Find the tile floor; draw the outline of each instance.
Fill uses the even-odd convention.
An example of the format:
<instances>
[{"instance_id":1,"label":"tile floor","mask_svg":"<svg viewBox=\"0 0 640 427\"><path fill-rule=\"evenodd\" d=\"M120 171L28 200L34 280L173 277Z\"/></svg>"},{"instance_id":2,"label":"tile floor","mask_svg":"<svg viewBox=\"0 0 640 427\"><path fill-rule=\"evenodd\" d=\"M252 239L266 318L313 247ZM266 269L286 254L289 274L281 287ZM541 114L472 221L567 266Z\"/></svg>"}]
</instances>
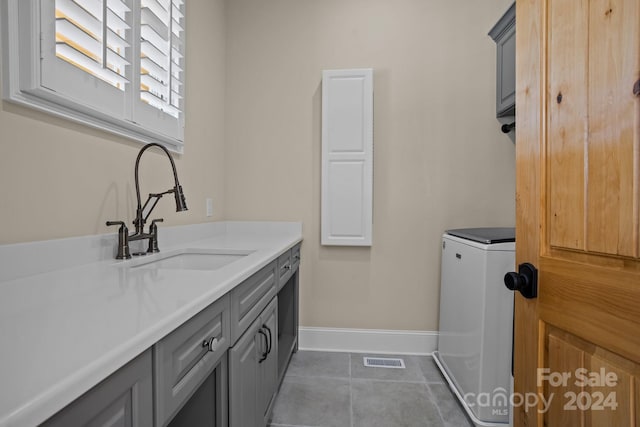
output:
<instances>
[{"instance_id":1,"label":"tile floor","mask_svg":"<svg viewBox=\"0 0 640 427\"><path fill-rule=\"evenodd\" d=\"M397 356L381 355L381 357L401 357L407 365L405 369L372 368L364 366L363 357L376 355L367 354L300 351L294 355L275 401L270 427L419 427L423 426L462 427L472 427L463 410L449 389L432 358L427 356Z\"/></svg>"}]
</instances>

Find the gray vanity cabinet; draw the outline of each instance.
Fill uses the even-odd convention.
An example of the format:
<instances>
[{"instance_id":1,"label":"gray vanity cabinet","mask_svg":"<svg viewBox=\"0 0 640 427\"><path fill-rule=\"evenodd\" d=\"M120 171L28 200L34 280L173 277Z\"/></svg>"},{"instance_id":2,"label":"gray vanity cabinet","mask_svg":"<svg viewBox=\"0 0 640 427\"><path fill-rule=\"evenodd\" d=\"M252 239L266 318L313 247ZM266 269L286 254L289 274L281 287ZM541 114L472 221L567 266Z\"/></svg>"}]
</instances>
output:
<instances>
[{"instance_id":1,"label":"gray vanity cabinet","mask_svg":"<svg viewBox=\"0 0 640 427\"><path fill-rule=\"evenodd\" d=\"M277 298L273 298L266 308L254 321L229 351L229 426L234 427L250 427L267 426L270 408L277 386Z\"/></svg>"},{"instance_id":2,"label":"gray vanity cabinet","mask_svg":"<svg viewBox=\"0 0 640 427\"><path fill-rule=\"evenodd\" d=\"M514 3L500 19L491 30L489 34L496 43L497 47L497 67L496 71L497 75L496 88L496 117L515 116L515 57L516 39L515 35L516 27L515 16L516 12Z\"/></svg>"},{"instance_id":3,"label":"gray vanity cabinet","mask_svg":"<svg viewBox=\"0 0 640 427\"><path fill-rule=\"evenodd\" d=\"M195 426L218 427L264 427L268 424L276 392L292 353L297 350L298 308L298 268L300 260L300 244L278 257L219 299L168 334L149 349L42 424L49 427L86 426L172 427Z\"/></svg>"},{"instance_id":4,"label":"gray vanity cabinet","mask_svg":"<svg viewBox=\"0 0 640 427\"><path fill-rule=\"evenodd\" d=\"M98 427L125 426L136 427L153 427L152 392L152 366L151 351L147 350L123 367L42 424L46 427L89 426Z\"/></svg>"}]
</instances>

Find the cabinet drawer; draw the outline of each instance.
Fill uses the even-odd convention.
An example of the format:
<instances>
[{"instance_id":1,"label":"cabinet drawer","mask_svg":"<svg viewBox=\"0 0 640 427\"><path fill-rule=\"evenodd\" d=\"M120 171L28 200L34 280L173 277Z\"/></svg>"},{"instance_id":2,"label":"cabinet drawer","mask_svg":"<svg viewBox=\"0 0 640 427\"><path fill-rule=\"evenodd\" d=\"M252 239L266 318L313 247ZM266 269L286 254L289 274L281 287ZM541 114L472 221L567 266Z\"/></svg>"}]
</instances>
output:
<instances>
[{"instance_id":1,"label":"cabinet drawer","mask_svg":"<svg viewBox=\"0 0 640 427\"><path fill-rule=\"evenodd\" d=\"M169 421L209 375L229 347L230 319L229 296L225 295L161 340L154 347L154 372L156 380L156 385L154 390L156 405L155 412L156 425L164 427Z\"/></svg>"},{"instance_id":2,"label":"cabinet drawer","mask_svg":"<svg viewBox=\"0 0 640 427\"><path fill-rule=\"evenodd\" d=\"M276 294L276 260L268 265L239 285L231 291L231 346L236 341L253 322Z\"/></svg>"},{"instance_id":3,"label":"cabinet drawer","mask_svg":"<svg viewBox=\"0 0 640 427\"><path fill-rule=\"evenodd\" d=\"M280 289L287 281L291 276L293 271L291 252L291 250L287 250L286 252L281 255L278 259L278 289Z\"/></svg>"},{"instance_id":4,"label":"cabinet drawer","mask_svg":"<svg viewBox=\"0 0 640 427\"><path fill-rule=\"evenodd\" d=\"M299 243L291 249L292 259L292 271L294 271L299 267L301 256L300 258L300 254L301 244Z\"/></svg>"}]
</instances>

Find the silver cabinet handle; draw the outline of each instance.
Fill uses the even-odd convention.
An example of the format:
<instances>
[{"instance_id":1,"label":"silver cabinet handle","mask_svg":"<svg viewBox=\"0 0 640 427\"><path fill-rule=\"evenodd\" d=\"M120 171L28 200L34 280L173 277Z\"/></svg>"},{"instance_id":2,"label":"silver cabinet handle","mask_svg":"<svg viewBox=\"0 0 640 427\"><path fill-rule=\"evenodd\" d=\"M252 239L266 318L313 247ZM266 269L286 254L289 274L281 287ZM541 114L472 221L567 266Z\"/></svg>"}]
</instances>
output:
<instances>
[{"instance_id":1,"label":"silver cabinet handle","mask_svg":"<svg viewBox=\"0 0 640 427\"><path fill-rule=\"evenodd\" d=\"M280 268L287 270L291 269L291 265L287 264L283 266Z\"/></svg>"},{"instance_id":2,"label":"silver cabinet handle","mask_svg":"<svg viewBox=\"0 0 640 427\"><path fill-rule=\"evenodd\" d=\"M218 339L215 337L213 337L208 340L204 340L202 344L202 348L207 348L208 351L213 352L215 351L218 344Z\"/></svg>"}]
</instances>

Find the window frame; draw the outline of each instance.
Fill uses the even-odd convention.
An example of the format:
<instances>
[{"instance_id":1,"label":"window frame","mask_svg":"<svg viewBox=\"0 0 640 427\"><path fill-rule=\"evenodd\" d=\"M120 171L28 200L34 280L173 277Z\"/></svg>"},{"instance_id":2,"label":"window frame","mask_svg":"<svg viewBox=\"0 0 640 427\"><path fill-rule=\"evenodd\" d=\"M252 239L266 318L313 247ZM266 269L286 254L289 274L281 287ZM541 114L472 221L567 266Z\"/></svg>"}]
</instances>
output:
<instances>
[{"instance_id":1,"label":"window frame","mask_svg":"<svg viewBox=\"0 0 640 427\"><path fill-rule=\"evenodd\" d=\"M6 100L85 125L143 143L157 142L162 144L175 153L184 153L184 123L185 119L184 102L184 90L183 95L182 113L178 120L179 136L170 136L156 130L164 128L162 124L155 126L147 120L144 125L135 122L136 101L140 96L139 79L133 79L129 98L122 115L114 116L60 94L42 85L41 76L41 44L42 34L40 10L40 0L0 0L0 15L3 19L0 23L2 46L2 97ZM158 123L167 122L163 116L168 114L158 110ZM187 84L186 71L183 71L183 87ZM133 68L131 74L139 74L139 68ZM140 25L140 20L135 18L132 25ZM139 54L139 48L134 48L132 55ZM186 39L186 22L182 38ZM139 34L138 28L133 34ZM133 86L137 80L138 87Z\"/></svg>"}]
</instances>

